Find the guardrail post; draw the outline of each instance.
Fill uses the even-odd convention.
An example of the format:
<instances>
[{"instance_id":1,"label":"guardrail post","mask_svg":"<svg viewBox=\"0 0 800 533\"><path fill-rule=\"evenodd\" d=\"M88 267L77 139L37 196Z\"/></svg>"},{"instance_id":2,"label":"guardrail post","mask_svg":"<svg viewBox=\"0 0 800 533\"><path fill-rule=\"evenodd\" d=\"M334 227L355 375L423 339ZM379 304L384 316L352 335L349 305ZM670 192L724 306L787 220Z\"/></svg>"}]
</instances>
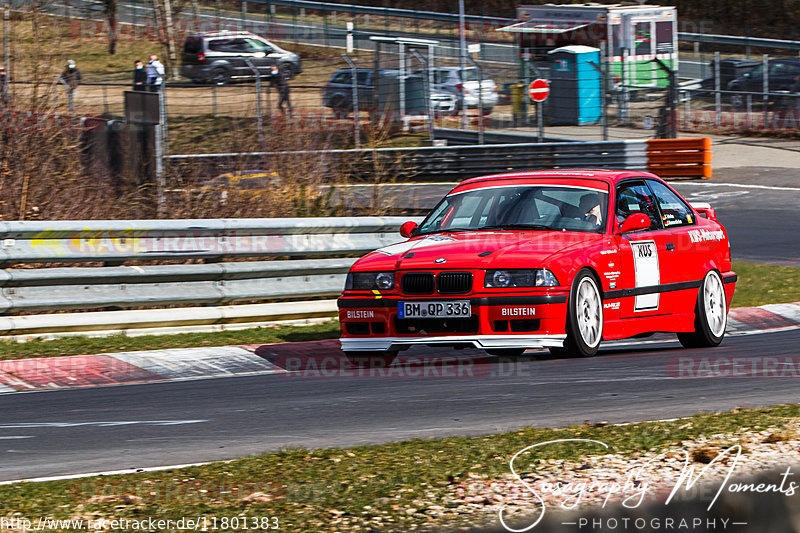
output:
<instances>
[{"instance_id":1,"label":"guardrail post","mask_svg":"<svg viewBox=\"0 0 800 533\"><path fill-rule=\"evenodd\" d=\"M433 108L433 104L431 100L432 92L432 84L431 79L433 75L433 71L429 66L428 61L416 50L411 49L411 52L417 59L422 66L423 70L426 74L423 78L424 84L424 92L426 100L426 106L428 117L429 138L434 141L434 125L433 123L435 110ZM429 46L429 52L432 50Z\"/></svg>"},{"instance_id":2,"label":"guardrail post","mask_svg":"<svg viewBox=\"0 0 800 533\"><path fill-rule=\"evenodd\" d=\"M715 91L715 125L718 129L721 122L721 89L720 66L720 54L718 51L714 53L714 69Z\"/></svg>"},{"instance_id":3,"label":"guardrail post","mask_svg":"<svg viewBox=\"0 0 800 533\"><path fill-rule=\"evenodd\" d=\"M769 102L769 54L764 54L762 58L763 70L763 82L762 86L763 94L762 98L763 108L763 121L764 129L766 130L768 126Z\"/></svg>"},{"instance_id":4,"label":"guardrail post","mask_svg":"<svg viewBox=\"0 0 800 533\"><path fill-rule=\"evenodd\" d=\"M342 54L342 56L351 68L352 86L353 116L354 138L354 144L356 149L360 148L360 115L358 96L358 90L357 69L354 63L347 54ZM375 92L377 90L377 82L373 82Z\"/></svg>"},{"instance_id":5,"label":"guardrail post","mask_svg":"<svg viewBox=\"0 0 800 533\"><path fill-rule=\"evenodd\" d=\"M484 144L484 133L483 110L483 100L482 96L483 90L483 73L482 69L478 64L471 56L467 56L467 58L473 66L475 66L478 71L479 84L478 85L478 109L479 131L479 144Z\"/></svg>"},{"instance_id":6,"label":"guardrail post","mask_svg":"<svg viewBox=\"0 0 800 533\"><path fill-rule=\"evenodd\" d=\"M245 62L251 70L255 76L256 88L256 104L257 126L259 145L263 149L264 142L263 127L262 97L261 73L255 66L250 59L245 59Z\"/></svg>"}]
</instances>

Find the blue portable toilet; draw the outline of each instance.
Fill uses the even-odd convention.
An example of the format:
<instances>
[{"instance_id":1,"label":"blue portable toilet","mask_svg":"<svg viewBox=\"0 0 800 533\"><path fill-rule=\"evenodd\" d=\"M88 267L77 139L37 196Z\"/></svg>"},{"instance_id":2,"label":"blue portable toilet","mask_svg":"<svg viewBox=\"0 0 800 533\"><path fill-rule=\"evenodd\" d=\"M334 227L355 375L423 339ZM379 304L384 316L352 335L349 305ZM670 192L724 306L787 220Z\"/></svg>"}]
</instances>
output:
<instances>
[{"instance_id":1,"label":"blue portable toilet","mask_svg":"<svg viewBox=\"0 0 800 533\"><path fill-rule=\"evenodd\" d=\"M601 99L601 75L592 64L600 66L600 52L597 48L581 45L571 45L558 48L549 52L550 62L550 94L548 100L548 116L550 125L578 125L600 120L602 112Z\"/></svg>"}]
</instances>

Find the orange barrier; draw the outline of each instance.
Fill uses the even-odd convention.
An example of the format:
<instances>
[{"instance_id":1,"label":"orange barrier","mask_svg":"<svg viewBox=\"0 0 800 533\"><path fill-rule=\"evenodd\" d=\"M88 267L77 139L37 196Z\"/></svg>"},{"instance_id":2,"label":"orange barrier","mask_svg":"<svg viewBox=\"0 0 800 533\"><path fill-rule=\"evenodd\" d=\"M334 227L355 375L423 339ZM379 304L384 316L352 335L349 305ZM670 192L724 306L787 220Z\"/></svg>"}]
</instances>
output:
<instances>
[{"instance_id":1,"label":"orange barrier","mask_svg":"<svg viewBox=\"0 0 800 533\"><path fill-rule=\"evenodd\" d=\"M651 139L646 141L647 145L648 170L662 177L693 177L710 178L712 174L712 154L710 138L687 138L685 139Z\"/></svg>"}]
</instances>

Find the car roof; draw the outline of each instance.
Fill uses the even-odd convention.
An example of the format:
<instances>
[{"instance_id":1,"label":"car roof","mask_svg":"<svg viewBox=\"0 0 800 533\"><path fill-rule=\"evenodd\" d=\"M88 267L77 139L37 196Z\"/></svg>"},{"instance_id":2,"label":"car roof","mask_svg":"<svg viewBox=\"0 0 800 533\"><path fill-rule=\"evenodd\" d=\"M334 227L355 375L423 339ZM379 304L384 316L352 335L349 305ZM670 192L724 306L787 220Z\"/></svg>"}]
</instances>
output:
<instances>
[{"instance_id":1,"label":"car roof","mask_svg":"<svg viewBox=\"0 0 800 533\"><path fill-rule=\"evenodd\" d=\"M246 37L257 37L263 39L263 38L251 32L245 31L219 31L215 32L204 32L194 33L186 37L216 38L217 37L231 37L235 36Z\"/></svg>"},{"instance_id":2,"label":"car roof","mask_svg":"<svg viewBox=\"0 0 800 533\"><path fill-rule=\"evenodd\" d=\"M569 178L598 180L607 182L612 185L621 180L627 178L635 177L642 178L658 178L654 174L644 171L613 170L603 169L557 169L553 170L546 170L515 172L489 175L472 178L463 181L458 185L471 184L485 181L510 180L533 178Z\"/></svg>"}]
</instances>

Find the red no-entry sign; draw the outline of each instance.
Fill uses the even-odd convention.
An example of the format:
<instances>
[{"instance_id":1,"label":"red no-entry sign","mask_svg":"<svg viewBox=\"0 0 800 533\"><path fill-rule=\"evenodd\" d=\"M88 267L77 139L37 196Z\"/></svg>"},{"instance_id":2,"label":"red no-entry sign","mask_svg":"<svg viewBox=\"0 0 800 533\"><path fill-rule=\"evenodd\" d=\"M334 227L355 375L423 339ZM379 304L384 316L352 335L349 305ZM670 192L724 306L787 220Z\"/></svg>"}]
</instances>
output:
<instances>
[{"instance_id":1,"label":"red no-entry sign","mask_svg":"<svg viewBox=\"0 0 800 533\"><path fill-rule=\"evenodd\" d=\"M550 90L548 81L543 79L537 79L532 81L529 87L529 94L532 100L536 102L541 102L547 99L549 95Z\"/></svg>"}]
</instances>

